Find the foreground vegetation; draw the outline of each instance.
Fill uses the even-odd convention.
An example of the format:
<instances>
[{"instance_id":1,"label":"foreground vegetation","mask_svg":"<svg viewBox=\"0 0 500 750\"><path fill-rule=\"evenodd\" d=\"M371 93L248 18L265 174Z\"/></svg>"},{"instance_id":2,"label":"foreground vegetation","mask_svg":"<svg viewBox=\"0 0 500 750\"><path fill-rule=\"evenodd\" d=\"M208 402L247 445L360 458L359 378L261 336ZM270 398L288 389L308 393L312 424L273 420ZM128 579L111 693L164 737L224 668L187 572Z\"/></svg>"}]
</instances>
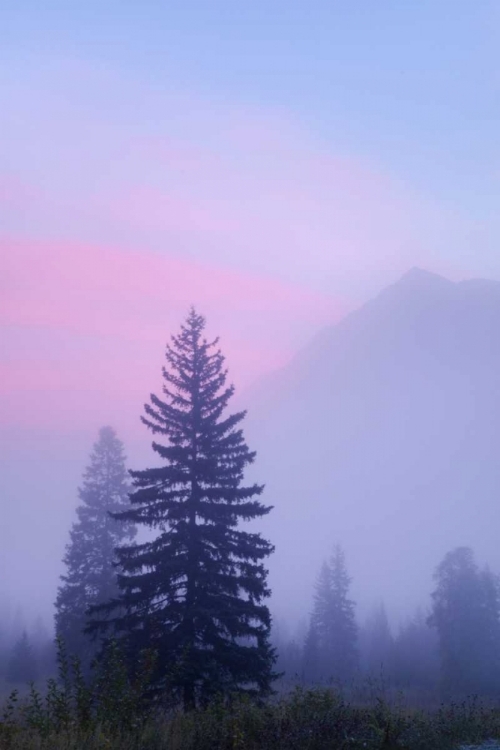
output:
<instances>
[{"instance_id":1,"label":"foreground vegetation","mask_svg":"<svg viewBox=\"0 0 500 750\"><path fill-rule=\"evenodd\" d=\"M69 706L64 703L63 692L52 686L52 693L42 700L35 692L23 706L15 706L15 699L7 705L0 728L0 750L324 750L368 750L398 748L409 750L445 750L500 737L500 710L483 706L473 699L441 707L433 712L409 710L378 699L370 707L360 707L350 704L338 693L330 689L296 690L286 696L264 705L245 699L223 704L215 702L208 707L187 713L176 711L139 714L130 702L130 691L122 696L109 694L104 709L92 717L85 704Z\"/></svg>"},{"instance_id":2,"label":"foreground vegetation","mask_svg":"<svg viewBox=\"0 0 500 750\"><path fill-rule=\"evenodd\" d=\"M94 661L90 674L84 673L78 658L68 659L63 641L57 640L58 674L39 689L32 683L28 692L13 691L0 710L0 750L363 750L452 750L500 738L500 707L471 698L436 706L433 710L415 708L416 702L404 694L394 695L384 681L371 681L346 691L331 687L288 687L282 682L282 693L266 701L243 693L226 695L194 710L181 710L177 692L165 683L162 692L152 689L151 675L155 668L156 656L153 651L143 651L133 675L118 642L109 642L100 659Z\"/></svg>"}]
</instances>

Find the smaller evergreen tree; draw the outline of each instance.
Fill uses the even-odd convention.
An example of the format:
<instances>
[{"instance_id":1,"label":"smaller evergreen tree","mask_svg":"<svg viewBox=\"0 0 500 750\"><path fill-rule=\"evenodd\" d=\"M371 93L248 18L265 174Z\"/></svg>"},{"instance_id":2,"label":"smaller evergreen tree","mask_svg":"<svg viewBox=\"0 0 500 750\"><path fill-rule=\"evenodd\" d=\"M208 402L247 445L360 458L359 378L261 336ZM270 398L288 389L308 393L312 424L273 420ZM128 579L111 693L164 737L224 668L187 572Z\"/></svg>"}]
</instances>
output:
<instances>
[{"instance_id":1,"label":"smaller evergreen tree","mask_svg":"<svg viewBox=\"0 0 500 750\"><path fill-rule=\"evenodd\" d=\"M278 649L277 668L278 673L289 680L296 680L301 675L303 654L302 644L294 639L281 644Z\"/></svg>"},{"instance_id":2,"label":"smaller evergreen tree","mask_svg":"<svg viewBox=\"0 0 500 750\"><path fill-rule=\"evenodd\" d=\"M322 667L318 631L313 617L311 617L309 628L306 635L303 651L303 674L306 681L310 683L314 683L320 680Z\"/></svg>"},{"instance_id":3,"label":"smaller evergreen tree","mask_svg":"<svg viewBox=\"0 0 500 750\"><path fill-rule=\"evenodd\" d=\"M460 547L448 553L437 568L435 573L436 587L432 595L432 611L428 621L430 625L436 628L438 634L443 686L448 692L496 692L500 686L498 675L500 671L500 607L498 578L487 570L480 571L475 563L472 549L465 547Z\"/></svg>"},{"instance_id":4,"label":"smaller evergreen tree","mask_svg":"<svg viewBox=\"0 0 500 750\"><path fill-rule=\"evenodd\" d=\"M414 687L427 690L435 688L438 682L439 662L436 633L427 623L424 615L421 610L417 610L416 614L408 621L401 626L394 640L394 678L397 685L405 688Z\"/></svg>"},{"instance_id":5,"label":"smaller evergreen tree","mask_svg":"<svg viewBox=\"0 0 500 750\"><path fill-rule=\"evenodd\" d=\"M367 620L360 635L362 659L362 665L365 671L372 677L388 679L392 679L394 671L394 642L384 604L382 602L373 609Z\"/></svg>"},{"instance_id":6,"label":"smaller evergreen tree","mask_svg":"<svg viewBox=\"0 0 500 750\"><path fill-rule=\"evenodd\" d=\"M14 645L7 667L7 680L12 683L27 683L34 681L38 678L38 667L33 649L28 638L27 632L23 631L21 638Z\"/></svg>"},{"instance_id":7,"label":"smaller evergreen tree","mask_svg":"<svg viewBox=\"0 0 500 750\"><path fill-rule=\"evenodd\" d=\"M279 673L288 680L295 680L300 676L302 672L303 650L301 640L296 637L291 637L285 623L278 623L273 627L272 634L272 643L277 655L276 667Z\"/></svg>"},{"instance_id":8,"label":"smaller evergreen tree","mask_svg":"<svg viewBox=\"0 0 500 750\"><path fill-rule=\"evenodd\" d=\"M333 678L340 682L345 682L352 678L358 663L357 640L358 635L353 601L348 597L351 580L347 572L343 550L337 545L330 560L322 565L316 586L313 613L304 656L306 661L312 658L314 642L318 653L317 660L316 677ZM306 657L306 650L311 651L311 657Z\"/></svg>"},{"instance_id":9,"label":"smaller evergreen tree","mask_svg":"<svg viewBox=\"0 0 500 750\"><path fill-rule=\"evenodd\" d=\"M357 646L358 630L355 618L355 604L349 597L351 579L347 572L344 552L338 544L330 561L331 577L331 606L332 610L330 632L330 645L331 661L335 671L341 681L346 681L352 677L358 665L358 653Z\"/></svg>"},{"instance_id":10,"label":"smaller evergreen tree","mask_svg":"<svg viewBox=\"0 0 500 750\"><path fill-rule=\"evenodd\" d=\"M125 510L128 506L129 483L125 460L123 445L111 427L102 427L92 452L89 466L85 471L83 485L78 491L81 503L77 510L77 520L72 527L64 561L67 571L61 578L63 582L58 591L56 603L56 633L64 642L69 655L79 657L84 667L88 667L96 648L84 631L88 621L89 608L112 598L117 594L117 579L114 567L115 550L123 541L135 537L135 525L129 521L117 523L110 514Z\"/></svg>"},{"instance_id":11,"label":"smaller evergreen tree","mask_svg":"<svg viewBox=\"0 0 500 750\"><path fill-rule=\"evenodd\" d=\"M56 656L56 645L53 634L49 632L44 622L41 617L37 617L31 635L31 641L37 664L40 678L48 678L54 675L57 671Z\"/></svg>"},{"instance_id":12,"label":"smaller evergreen tree","mask_svg":"<svg viewBox=\"0 0 500 750\"><path fill-rule=\"evenodd\" d=\"M5 676L8 659L8 641L7 630L5 622L0 621L0 679Z\"/></svg>"}]
</instances>

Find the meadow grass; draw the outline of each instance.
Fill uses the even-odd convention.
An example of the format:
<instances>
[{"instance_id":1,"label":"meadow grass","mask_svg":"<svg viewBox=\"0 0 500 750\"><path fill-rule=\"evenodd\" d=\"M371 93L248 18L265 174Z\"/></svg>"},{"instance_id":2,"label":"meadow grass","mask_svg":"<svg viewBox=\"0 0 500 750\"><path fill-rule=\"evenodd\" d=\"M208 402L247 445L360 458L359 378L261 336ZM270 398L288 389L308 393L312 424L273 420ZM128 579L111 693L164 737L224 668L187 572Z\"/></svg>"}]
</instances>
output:
<instances>
[{"instance_id":1,"label":"meadow grass","mask_svg":"<svg viewBox=\"0 0 500 750\"><path fill-rule=\"evenodd\" d=\"M465 745L479 744L487 739L500 739L500 710L485 706L475 699L444 705L433 711L414 710L386 703L381 697L370 706L359 707L348 702L339 693L330 689L299 689L266 704L259 705L249 700L236 700L230 705L219 702L204 709L185 714L177 711L161 711L126 727L111 715L99 723L79 724L73 710L58 725L43 722L43 714L36 715L29 703L6 710L0 729L0 749L5 750L336 750L396 750L449 750Z\"/></svg>"},{"instance_id":2,"label":"meadow grass","mask_svg":"<svg viewBox=\"0 0 500 750\"><path fill-rule=\"evenodd\" d=\"M13 691L0 710L0 750L397 750L450 750L467 745L477 745L487 740L500 740L500 708L494 703L486 703L473 698L427 707L409 699L409 694L391 692L383 680L367 681L363 689L352 687L343 691L332 686L311 688L287 686L283 681L274 697L263 703L240 696L214 702L207 707L186 713L173 709L173 694L152 701L150 676L157 657L150 651L142 652L133 680L129 675L123 656L115 644L111 645L90 679L84 677L78 660L68 660L62 642L58 642L58 677L47 680L44 689L31 684L28 691Z\"/></svg>"}]
</instances>

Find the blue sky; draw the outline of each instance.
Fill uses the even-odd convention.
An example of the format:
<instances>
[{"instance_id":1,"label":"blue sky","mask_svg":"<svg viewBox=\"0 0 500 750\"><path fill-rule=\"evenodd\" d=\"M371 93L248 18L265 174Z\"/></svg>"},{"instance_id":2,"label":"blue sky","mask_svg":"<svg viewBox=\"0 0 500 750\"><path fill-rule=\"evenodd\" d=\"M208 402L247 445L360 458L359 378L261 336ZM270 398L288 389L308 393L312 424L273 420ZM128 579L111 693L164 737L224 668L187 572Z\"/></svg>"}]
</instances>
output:
<instances>
[{"instance_id":1,"label":"blue sky","mask_svg":"<svg viewBox=\"0 0 500 750\"><path fill-rule=\"evenodd\" d=\"M2 8L2 57L11 80L58 61L61 66L53 78L64 77L64 60L81 61L112 70L124 81L134 81L157 91L172 90L196 97L208 106L254 107L276 112L294 122L317 147L361 160L384 171L449 212L469 222L470 243L477 243L477 273L498 274L498 206L500 174L498 127L500 122L499 57L500 8L496 2L454 0L407 2L284 2L280 0L244 2L149 2L28 2L21 0ZM442 255L462 254L466 270L475 271L466 241L463 247L443 248ZM175 126L175 113L169 126Z\"/></svg>"},{"instance_id":2,"label":"blue sky","mask_svg":"<svg viewBox=\"0 0 500 750\"><path fill-rule=\"evenodd\" d=\"M289 108L321 137L389 160L418 175L422 157L430 168L437 153L449 165L463 163L466 173L491 169L492 150L497 155L495 140L498 121L498 39L500 12L497 2L451 0L408 2L284 2L280 0L245 2L117 2L27 2L20 0L2 10L4 35L1 48L21 57L27 50L43 58L56 53L103 61L119 67L123 74L196 90L217 99Z\"/></svg>"}]
</instances>

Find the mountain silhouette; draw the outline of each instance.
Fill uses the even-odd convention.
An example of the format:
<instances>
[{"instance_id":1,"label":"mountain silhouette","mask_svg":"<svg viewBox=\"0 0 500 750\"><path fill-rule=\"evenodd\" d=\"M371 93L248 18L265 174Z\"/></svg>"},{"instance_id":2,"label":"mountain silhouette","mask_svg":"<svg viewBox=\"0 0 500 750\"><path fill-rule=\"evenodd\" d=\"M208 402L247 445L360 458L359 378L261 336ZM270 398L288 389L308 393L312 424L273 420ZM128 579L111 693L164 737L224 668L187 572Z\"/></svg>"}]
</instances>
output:
<instances>
[{"instance_id":1,"label":"mountain silhouette","mask_svg":"<svg viewBox=\"0 0 500 750\"><path fill-rule=\"evenodd\" d=\"M500 546L497 541L500 528L500 282L477 279L456 283L415 267L369 302L334 326L324 330L283 369L262 383L249 402L248 437L258 453L254 474L266 482L266 500L275 507L264 530L277 545L271 566L274 606L278 616L307 617L315 571L337 541L344 545L356 595L363 610L383 598L394 617L406 615L419 604L428 604L434 568L449 549L459 545L471 545L481 560L500 570Z\"/></svg>"}]
</instances>

